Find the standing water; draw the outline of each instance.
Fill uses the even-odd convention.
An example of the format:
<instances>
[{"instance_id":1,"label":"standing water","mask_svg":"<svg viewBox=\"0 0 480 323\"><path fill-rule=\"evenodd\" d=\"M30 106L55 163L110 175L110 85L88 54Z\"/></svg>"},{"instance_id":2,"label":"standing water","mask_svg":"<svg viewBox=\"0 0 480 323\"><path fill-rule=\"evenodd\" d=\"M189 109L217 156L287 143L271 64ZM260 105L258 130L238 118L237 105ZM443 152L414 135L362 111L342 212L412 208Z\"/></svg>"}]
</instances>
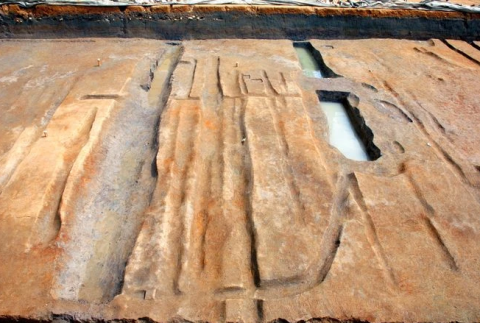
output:
<instances>
[{"instance_id":1,"label":"standing water","mask_svg":"<svg viewBox=\"0 0 480 323\"><path fill-rule=\"evenodd\" d=\"M339 102L321 101L321 107L327 117L329 128L329 143L338 149L347 158L358 161L366 161L370 160L363 143L353 126L344 105Z\"/></svg>"},{"instance_id":2,"label":"standing water","mask_svg":"<svg viewBox=\"0 0 480 323\"><path fill-rule=\"evenodd\" d=\"M320 68L320 66L315 58L307 47L303 46L298 46L294 45L294 46L305 76L315 78L323 78Z\"/></svg>"}]
</instances>

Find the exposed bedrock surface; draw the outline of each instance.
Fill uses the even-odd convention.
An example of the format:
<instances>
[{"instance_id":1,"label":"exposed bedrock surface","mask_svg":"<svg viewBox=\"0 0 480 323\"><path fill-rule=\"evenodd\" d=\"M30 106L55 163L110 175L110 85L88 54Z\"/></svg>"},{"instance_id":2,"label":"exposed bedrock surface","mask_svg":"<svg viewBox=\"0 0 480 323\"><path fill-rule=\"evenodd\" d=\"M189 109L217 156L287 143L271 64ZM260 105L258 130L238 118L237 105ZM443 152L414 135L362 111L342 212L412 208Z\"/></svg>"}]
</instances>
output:
<instances>
[{"instance_id":1,"label":"exposed bedrock surface","mask_svg":"<svg viewBox=\"0 0 480 323\"><path fill-rule=\"evenodd\" d=\"M71 320L113 320L238 322L357 321L416 322L480 321L479 259L480 249L480 111L480 44L451 40L312 40L304 46L327 78L312 78L304 75L292 41L216 40L173 43L153 40L123 39L73 39L69 40L9 40L0 42L0 295L0 319ZM321 107L321 100L342 102L372 161L351 161L328 142L329 125Z\"/></svg>"}]
</instances>

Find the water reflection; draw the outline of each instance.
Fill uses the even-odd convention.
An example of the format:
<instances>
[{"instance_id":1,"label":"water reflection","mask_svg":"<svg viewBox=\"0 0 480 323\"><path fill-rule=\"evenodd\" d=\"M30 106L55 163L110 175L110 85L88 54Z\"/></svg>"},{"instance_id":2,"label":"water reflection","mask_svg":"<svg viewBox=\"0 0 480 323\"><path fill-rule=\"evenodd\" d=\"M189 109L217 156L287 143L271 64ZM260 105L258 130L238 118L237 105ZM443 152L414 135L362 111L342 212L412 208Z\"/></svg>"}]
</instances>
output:
<instances>
[{"instance_id":1,"label":"water reflection","mask_svg":"<svg viewBox=\"0 0 480 323\"><path fill-rule=\"evenodd\" d=\"M294 46L305 76L315 78L324 78L321 72L320 67L317 61L314 57L309 49L304 46Z\"/></svg>"},{"instance_id":2,"label":"water reflection","mask_svg":"<svg viewBox=\"0 0 480 323\"><path fill-rule=\"evenodd\" d=\"M350 159L358 161L366 161L370 160L363 143L353 126L351 121L343 104L339 102L321 101L321 107L327 117L329 128L329 140L330 144L340 150L344 156Z\"/></svg>"}]
</instances>

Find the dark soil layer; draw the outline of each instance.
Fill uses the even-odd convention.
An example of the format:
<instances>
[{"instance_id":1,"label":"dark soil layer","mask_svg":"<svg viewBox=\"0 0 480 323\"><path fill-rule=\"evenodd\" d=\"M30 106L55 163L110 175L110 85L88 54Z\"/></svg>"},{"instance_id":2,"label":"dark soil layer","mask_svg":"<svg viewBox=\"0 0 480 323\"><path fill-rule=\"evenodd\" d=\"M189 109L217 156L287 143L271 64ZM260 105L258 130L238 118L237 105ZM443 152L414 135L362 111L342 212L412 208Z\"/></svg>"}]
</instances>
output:
<instances>
[{"instance_id":1,"label":"dark soil layer","mask_svg":"<svg viewBox=\"0 0 480 323\"><path fill-rule=\"evenodd\" d=\"M135 6L121 7L54 6L40 5L29 8L22 8L17 5L4 5L0 10L0 38L19 38L42 37L55 38L78 37L136 37L171 40L237 38L304 40L309 38L330 39L392 38L415 39L444 38L471 40L480 39L480 15L467 13L398 9L373 9L323 8L284 6L244 6L240 5L184 6L161 5L148 7Z\"/></svg>"}]
</instances>

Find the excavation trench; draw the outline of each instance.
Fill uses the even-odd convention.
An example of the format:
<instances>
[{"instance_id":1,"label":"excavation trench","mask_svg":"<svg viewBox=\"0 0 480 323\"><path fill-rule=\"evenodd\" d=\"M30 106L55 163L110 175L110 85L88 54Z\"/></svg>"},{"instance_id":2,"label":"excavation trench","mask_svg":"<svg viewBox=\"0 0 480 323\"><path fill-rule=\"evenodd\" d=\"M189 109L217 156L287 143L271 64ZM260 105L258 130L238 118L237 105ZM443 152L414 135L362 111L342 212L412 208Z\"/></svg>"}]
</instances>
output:
<instances>
[{"instance_id":1,"label":"excavation trench","mask_svg":"<svg viewBox=\"0 0 480 323\"><path fill-rule=\"evenodd\" d=\"M74 195L70 197L68 206L60 210L63 221L57 242L62 251L56 263L56 273L52 293L57 299L76 300L95 302L108 302L121 291L126 263L134 245L145 211L150 201L156 180L155 158L158 147L157 135L160 116L170 92L169 81L181 51L179 46L168 46L158 63L153 62L153 73L148 81L148 91L138 85L138 81L130 82L128 90L129 96L124 100L116 103L116 113L111 116L102 134L102 141L94 145L86 162L83 168L82 182L87 184L77 188ZM132 78L142 77L151 62L138 63L138 73ZM94 166L95 178L85 172L85 168ZM74 219L69 217L70 209L77 214Z\"/></svg>"}]
</instances>

